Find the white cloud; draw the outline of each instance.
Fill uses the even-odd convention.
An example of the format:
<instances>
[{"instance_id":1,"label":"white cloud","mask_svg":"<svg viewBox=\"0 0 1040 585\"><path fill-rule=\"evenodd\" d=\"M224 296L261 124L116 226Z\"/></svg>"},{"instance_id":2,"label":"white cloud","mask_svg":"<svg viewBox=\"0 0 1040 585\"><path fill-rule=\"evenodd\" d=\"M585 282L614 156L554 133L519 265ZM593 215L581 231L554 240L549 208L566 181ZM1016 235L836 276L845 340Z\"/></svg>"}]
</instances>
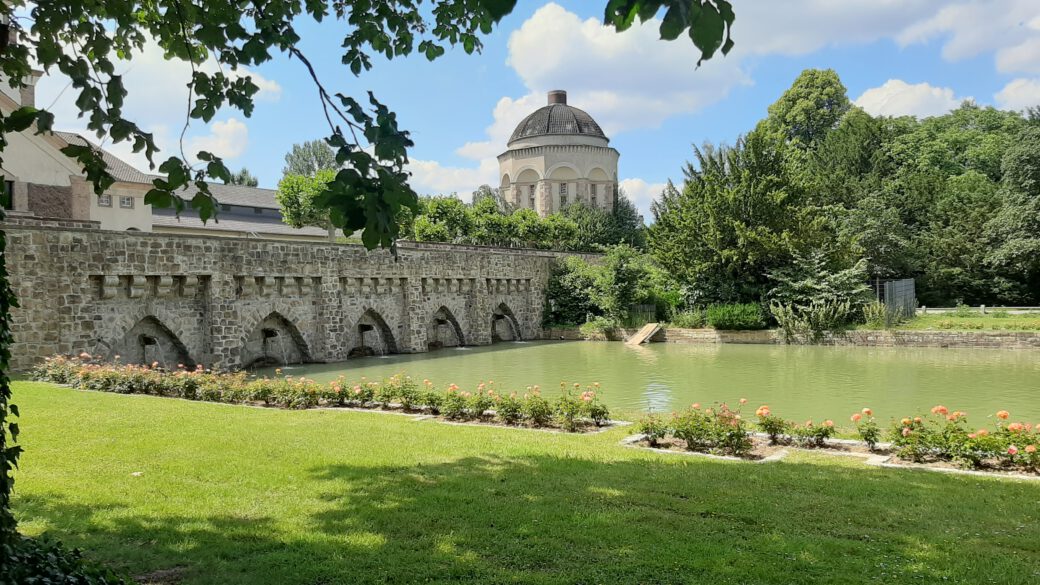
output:
<instances>
[{"instance_id":1,"label":"white cloud","mask_svg":"<svg viewBox=\"0 0 1040 585\"><path fill-rule=\"evenodd\" d=\"M1033 106L1040 106L1040 79L1031 79L1019 78L1010 82L999 92L994 96L997 104L1000 108L1010 110L1020 111Z\"/></svg>"},{"instance_id":2,"label":"white cloud","mask_svg":"<svg viewBox=\"0 0 1040 585\"><path fill-rule=\"evenodd\" d=\"M881 86L867 90L855 100L855 103L869 113L876 116L897 116L912 115L920 118L945 114L959 105L965 98L956 98L953 89L933 86L927 83L910 84L900 79L890 79Z\"/></svg>"},{"instance_id":3,"label":"white cloud","mask_svg":"<svg viewBox=\"0 0 1040 585\"><path fill-rule=\"evenodd\" d=\"M1040 28L1037 17L1037 0L1003 0L999 2L974 0L963 0L958 2L949 3L929 17L907 26L896 35L897 41L904 45L927 42L938 38L943 40L942 54L947 60L956 61L976 56L990 51L995 52L998 66L1007 67L1017 67L1022 65L1014 55L1008 57L1007 52L1013 52L1025 43L1040 36ZM1019 71L1019 69L1005 69L1001 71Z\"/></svg>"},{"instance_id":4,"label":"white cloud","mask_svg":"<svg viewBox=\"0 0 1040 585\"><path fill-rule=\"evenodd\" d=\"M141 52L134 54L130 60L117 62L116 70L122 74L124 84L130 91L124 106L124 115L147 131L153 133L156 143L165 154L155 156L157 164L179 149L171 136L179 136L186 115L188 94L187 84L191 76L191 66L183 61L164 59L162 49L150 41ZM49 109L55 114L55 128L85 133L86 121L79 118L75 102L78 92L69 86L68 78L55 72L42 78L36 88L37 106ZM186 137L185 150L189 157L195 153L188 150L194 144L207 144L231 158L242 153L247 144L233 145L228 140L248 138L248 130L243 122L233 118L206 125L194 119ZM260 90L256 96L257 100L277 101L281 95L282 88L277 82L244 69L225 73L233 77L249 75ZM111 151L139 169L149 171L148 164L143 154L133 154L128 143L104 145ZM220 69L214 60L210 60L200 66L201 71L213 73Z\"/></svg>"},{"instance_id":5,"label":"white cloud","mask_svg":"<svg viewBox=\"0 0 1040 585\"><path fill-rule=\"evenodd\" d=\"M196 136L190 139L186 145L185 154L190 157L200 151L206 151L224 159L233 159L243 154L248 143L249 133L248 128L243 122L233 117L225 121L217 121L210 125L210 134L201 136Z\"/></svg>"},{"instance_id":6,"label":"white cloud","mask_svg":"<svg viewBox=\"0 0 1040 585\"><path fill-rule=\"evenodd\" d=\"M445 166L434 160L411 160L406 169L412 173L410 183L414 190L421 194L445 194L457 193L462 200L469 201L474 190L482 184L488 184L494 187L498 185L498 166L497 159L483 159L477 168Z\"/></svg>"},{"instance_id":7,"label":"white cloud","mask_svg":"<svg viewBox=\"0 0 1040 585\"><path fill-rule=\"evenodd\" d=\"M673 115L695 111L721 100L736 86L750 83L750 79L740 66L739 59L714 59L697 68L698 51L686 40L667 42L659 40L658 21L649 22L619 34L596 18L583 19L551 2L540 8L510 36L508 61L534 96L543 104L545 91L552 89L567 89L570 102L592 113L608 135L632 129L656 127Z\"/></svg>"},{"instance_id":8,"label":"white cloud","mask_svg":"<svg viewBox=\"0 0 1040 585\"><path fill-rule=\"evenodd\" d=\"M643 216L645 222L649 224L653 220L653 216L650 210L651 203L659 198L662 192L666 188L667 183L648 183L641 179L636 178L632 179L624 179L619 182L619 187L632 202Z\"/></svg>"},{"instance_id":9,"label":"white cloud","mask_svg":"<svg viewBox=\"0 0 1040 585\"><path fill-rule=\"evenodd\" d=\"M1040 34L1019 44L1002 50L997 53L996 60L997 69L1002 72L1009 72L1040 73Z\"/></svg>"}]
</instances>

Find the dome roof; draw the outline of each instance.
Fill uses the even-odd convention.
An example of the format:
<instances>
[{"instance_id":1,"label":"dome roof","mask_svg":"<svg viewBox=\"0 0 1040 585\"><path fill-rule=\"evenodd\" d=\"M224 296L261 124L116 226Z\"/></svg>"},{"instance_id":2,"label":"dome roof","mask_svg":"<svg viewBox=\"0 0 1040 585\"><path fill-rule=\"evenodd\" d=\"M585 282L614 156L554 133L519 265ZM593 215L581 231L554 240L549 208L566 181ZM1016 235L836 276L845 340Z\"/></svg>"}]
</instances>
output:
<instances>
[{"instance_id":1,"label":"dome roof","mask_svg":"<svg viewBox=\"0 0 1040 585\"><path fill-rule=\"evenodd\" d=\"M595 137L608 140L600 127L592 117L583 110L567 105L565 91L557 90L549 92L549 103L526 117L516 128L509 139L509 143L526 138L548 135L581 135Z\"/></svg>"}]
</instances>

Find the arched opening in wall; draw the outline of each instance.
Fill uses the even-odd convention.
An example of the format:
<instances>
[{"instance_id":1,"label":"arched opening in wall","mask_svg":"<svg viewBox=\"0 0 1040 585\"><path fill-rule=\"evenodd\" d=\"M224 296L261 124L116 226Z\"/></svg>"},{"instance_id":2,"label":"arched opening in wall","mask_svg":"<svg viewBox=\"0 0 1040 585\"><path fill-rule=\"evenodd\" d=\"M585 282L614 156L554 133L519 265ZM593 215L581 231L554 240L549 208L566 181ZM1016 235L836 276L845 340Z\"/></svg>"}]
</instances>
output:
<instances>
[{"instance_id":1,"label":"arched opening in wall","mask_svg":"<svg viewBox=\"0 0 1040 585\"><path fill-rule=\"evenodd\" d=\"M591 170L589 174L589 201L591 206L608 209L613 209L613 194L612 181L608 174L602 169L598 167Z\"/></svg>"},{"instance_id":2,"label":"arched opening in wall","mask_svg":"<svg viewBox=\"0 0 1040 585\"><path fill-rule=\"evenodd\" d=\"M579 176L576 170L569 166L561 166L552 170L549 176L552 188L554 206L554 210L560 210L580 200L577 191L577 181Z\"/></svg>"},{"instance_id":3,"label":"arched opening in wall","mask_svg":"<svg viewBox=\"0 0 1040 585\"><path fill-rule=\"evenodd\" d=\"M456 347L465 345L462 330L452 312L442 305L433 315L427 330L427 341L428 349L432 350L447 347Z\"/></svg>"},{"instance_id":4,"label":"arched opening in wall","mask_svg":"<svg viewBox=\"0 0 1040 585\"><path fill-rule=\"evenodd\" d=\"M157 365L167 369L176 368L179 364L191 368L196 366L187 349L178 337L156 317L150 315L143 318L131 327L121 339L111 346L108 358L113 359L118 354L120 363Z\"/></svg>"},{"instance_id":5,"label":"arched opening in wall","mask_svg":"<svg viewBox=\"0 0 1040 585\"><path fill-rule=\"evenodd\" d=\"M381 315L372 309L368 309L362 315L354 328L354 343L348 354L349 358L392 354L398 351L391 329Z\"/></svg>"},{"instance_id":6,"label":"arched opening in wall","mask_svg":"<svg viewBox=\"0 0 1040 585\"><path fill-rule=\"evenodd\" d=\"M505 303L501 303L492 313L491 326L492 342L511 341L517 341L521 340L520 329L518 322L510 309Z\"/></svg>"},{"instance_id":7,"label":"arched opening in wall","mask_svg":"<svg viewBox=\"0 0 1040 585\"><path fill-rule=\"evenodd\" d=\"M541 178L536 170L530 169L524 169L516 178L514 183L518 193L518 199L517 204L519 208L537 209L537 184Z\"/></svg>"},{"instance_id":8,"label":"arched opening in wall","mask_svg":"<svg viewBox=\"0 0 1040 585\"><path fill-rule=\"evenodd\" d=\"M241 363L247 368L303 363L310 360L306 344L297 327L278 312L272 312L253 328L246 336L241 352Z\"/></svg>"}]
</instances>

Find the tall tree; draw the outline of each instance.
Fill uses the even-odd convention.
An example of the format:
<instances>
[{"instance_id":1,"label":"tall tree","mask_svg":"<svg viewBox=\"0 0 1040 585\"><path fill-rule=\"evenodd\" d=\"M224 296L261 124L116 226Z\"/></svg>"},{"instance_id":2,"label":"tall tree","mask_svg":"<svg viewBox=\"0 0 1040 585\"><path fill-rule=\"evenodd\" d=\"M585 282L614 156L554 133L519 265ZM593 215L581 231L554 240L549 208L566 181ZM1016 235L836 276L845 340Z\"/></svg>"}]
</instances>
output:
<instances>
[{"instance_id":1,"label":"tall tree","mask_svg":"<svg viewBox=\"0 0 1040 585\"><path fill-rule=\"evenodd\" d=\"M283 169L283 175L298 175L313 177L323 170L338 170L341 165L337 164L335 152L325 140L312 140L299 144L294 144L291 149L285 156L285 165Z\"/></svg>"},{"instance_id":2,"label":"tall tree","mask_svg":"<svg viewBox=\"0 0 1040 585\"><path fill-rule=\"evenodd\" d=\"M332 169L322 169L312 176L293 174L285 175L279 183L276 198L281 210L283 221L292 227L299 228L308 226L321 227L331 230L333 224L330 220L328 208L321 205L321 198L325 192L327 183L335 180L336 174ZM330 237L335 233L330 231Z\"/></svg>"},{"instance_id":3,"label":"tall tree","mask_svg":"<svg viewBox=\"0 0 1040 585\"><path fill-rule=\"evenodd\" d=\"M803 71L788 90L768 108L767 125L783 134L789 140L803 147L812 147L836 126L851 106L845 87L834 70L807 69Z\"/></svg>"},{"instance_id":4,"label":"tall tree","mask_svg":"<svg viewBox=\"0 0 1040 585\"><path fill-rule=\"evenodd\" d=\"M227 184L240 185L252 187L257 187L259 183L258 179L254 176L251 173L247 168L244 167L237 172L229 174Z\"/></svg>"},{"instance_id":5,"label":"tall tree","mask_svg":"<svg viewBox=\"0 0 1040 585\"><path fill-rule=\"evenodd\" d=\"M710 145L695 150L696 162L687 164L685 181L681 192L670 185L652 208L656 220L649 230L648 247L661 266L689 286L695 302L760 301L769 287L768 273L787 264L795 251L822 243L822 220L813 208L806 206L807 191L785 162L786 142L773 132L754 131L738 140L734 146L717 148Z\"/></svg>"}]
</instances>

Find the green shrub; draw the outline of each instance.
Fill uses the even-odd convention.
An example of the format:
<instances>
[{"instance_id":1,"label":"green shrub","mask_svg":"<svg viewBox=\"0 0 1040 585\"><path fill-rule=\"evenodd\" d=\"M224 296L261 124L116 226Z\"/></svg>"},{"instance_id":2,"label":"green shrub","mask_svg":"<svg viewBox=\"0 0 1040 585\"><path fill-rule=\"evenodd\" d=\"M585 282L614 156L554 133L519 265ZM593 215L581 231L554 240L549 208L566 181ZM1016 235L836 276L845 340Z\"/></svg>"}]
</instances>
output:
<instances>
[{"instance_id":1,"label":"green shrub","mask_svg":"<svg viewBox=\"0 0 1040 585\"><path fill-rule=\"evenodd\" d=\"M522 411L524 420L537 427L547 426L551 422L554 412L552 405L535 389L532 393L525 395Z\"/></svg>"},{"instance_id":2,"label":"green shrub","mask_svg":"<svg viewBox=\"0 0 1040 585\"><path fill-rule=\"evenodd\" d=\"M763 405L757 409L756 414L758 420L757 425L762 432L768 435L770 443L774 445L779 444L784 438L789 431L790 423L781 417L773 414L767 405Z\"/></svg>"},{"instance_id":3,"label":"green shrub","mask_svg":"<svg viewBox=\"0 0 1040 585\"><path fill-rule=\"evenodd\" d=\"M668 425L660 416L653 414L648 414L641 419L638 424L638 432L643 435L651 446L658 446L660 441L667 436L669 429Z\"/></svg>"},{"instance_id":4,"label":"green shrub","mask_svg":"<svg viewBox=\"0 0 1040 585\"><path fill-rule=\"evenodd\" d=\"M439 414L444 400L444 395L441 393L428 388L420 391L416 402L422 407L427 409L434 414Z\"/></svg>"},{"instance_id":5,"label":"green shrub","mask_svg":"<svg viewBox=\"0 0 1040 585\"><path fill-rule=\"evenodd\" d=\"M553 409L555 418L562 429L569 431L576 431L583 409L583 405L581 399L573 395L570 391L566 391L557 399Z\"/></svg>"},{"instance_id":6,"label":"green shrub","mask_svg":"<svg viewBox=\"0 0 1040 585\"><path fill-rule=\"evenodd\" d=\"M398 374L377 382L362 378L357 384L347 384L343 376L327 383L319 383L305 377L282 376L278 369L273 377L253 378L246 372L229 373L213 372L200 367L168 372L146 366L90 363L74 358L54 358L35 368L34 377L42 381L69 380L73 386L87 390L124 393L143 393L225 403L261 403L265 405L299 409L321 406L390 406L397 403L404 410L424 409L452 420L488 419L493 408L499 420L509 425L525 421L534 426L548 426L556 416L562 428L571 431L590 423L599 426L609 420L609 409L596 397L597 382L579 394L577 384L562 403L553 404L541 397L537 386L527 388L529 392L520 400L514 392L505 397L496 390L493 382L481 383L473 393L461 391L454 383L444 392L437 391L429 380L424 380L421 386L407 376Z\"/></svg>"},{"instance_id":7,"label":"green shrub","mask_svg":"<svg viewBox=\"0 0 1040 585\"><path fill-rule=\"evenodd\" d=\"M738 412L730 409L723 403L716 408L701 409L693 407L673 416L671 426L674 436L685 441L689 450L736 456L745 456L750 452L753 446L750 435Z\"/></svg>"},{"instance_id":8,"label":"green shrub","mask_svg":"<svg viewBox=\"0 0 1040 585\"><path fill-rule=\"evenodd\" d=\"M995 319L1005 319L1010 317L1010 313L1005 309L995 309L990 312L990 316Z\"/></svg>"},{"instance_id":9,"label":"green shrub","mask_svg":"<svg viewBox=\"0 0 1040 585\"><path fill-rule=\"evenodd\" d=\"M669 324L670 326L678 328L702 328L707 324L705 310L695 308L677 313L673 316Z\"/></svg>"},{"instance_id":10,"label":"green shrub","mask_svg":"<svg viewBox=\"0 0 1040 585\"><path fill-rule=\"evenodd\" d=\"M493 391L481 389L476 392L468 395L467 400L467 410L470 418L477 419L484 419L488 415L485 413L493 408L495 404Z\"/></svg>"},{"instance_id":11,"label":"green shrub","mask_svg":"<svg viewBox=\"0 0 1040 585\"><path fill-rule=\"evenodd\" d=\"M908 315L904 315L902 310L898 308L889 308L886 304L879 301L874 301L864 304L862 309L864 321L868 328L878 330L887 329L897 325L907 320Z\"/></svg>"},{"instance_id":12,"label":"green shrub","mask_svg":"<svg viewBox=\"0 0 1040 585\"><path fill-rule=\"evenodd\" d=\"M523 419L523 402L514 392L507 396L497 396L495 406L496 414L503 423L510 425L516 425Z\"/></svg>"},{"instance_id":13,"label":"green shrub","mask_svg":"<svg viewBox=\"0 0 1040 585\"><path fill-rule=\"evenodd\" d=\"M579 328L580 333L586 337L595 337L605 335L610 333L621 327L618 322L610 318L599 316L581 325Z\"/></svg>"},{"instance_id":14,"label":"green shrub","mask_svg":"<svg viewBox=\"0 0 1040 585\"><path fill-rule=\"evenodd\" d=\"M709 306L706 311L706 321L709 326L718 330L751 330L766 329L767 323L762 308L758 303L747 303L745 304L725 304Z\"/></svg>"},{"instance_id":15,"label":"green shrub","mask_svg":"<svg viewBox=\"0 0 1040 585\"><path fill-rule=\"evenodd\" d=\"M965 318L981 317L982 313L963 303L959 303L951 314L956 317Z\"/></svg>"},{"instance_id":16,"label":"green shrub","mask_svg":"<svg viewBox=\"0 0 1040 585\"><path fill-rule=\"evenodd\" d=\"M128 583L112 571L83 559L78 549L65 549L61 543L44 539L33 539L15 535L12 540L4 549L4 559L0 566L0 583L8 584L58 584L81 585L109 585Z\"/></svg>"},{"instance_id":17,"label":"green shrub","mask_svg":"<svg viewBox=\"0 0 1040 585\"><path fill-rule=\"evenodd\" d=\"M809 420L804 425L792 424L789 430L790 435L797 444L804 447L823 447L826 443L826 439L832 438L836 431L833 421L827 420L818 425Z\"/></svg>"},{"instance_id":18,"label":"green shrub","mask_svg":"<svg viewBox=\"0 0 1040 585\"><path fill-rule=\"evenodd\" d=\"M855 413L849 418L856 426L857 432L861 440L865 442L871 451L875 450L881 436L881 432L880 427L874 418L871 408L864 408L861 412Z\"/></svg>"},{"instance_id":19,"label":"green shrub","mask_svg":"<svg viewBox=\"0 0 1040 585\"><path fill-rule=\"evenodd\" d=\"M801 339L813 342L819 341L827 331L833 331L843 329L849 323L852 311L849 301L829 300L815 300L806 305L782 304L774 301L770 305L770 311L788 343Z\"/></svg>"},{"instance_id":20,"label":"green shrub","mask_svg":"<svg viewBox=\"0 0 1040 585\"><path fill-rule=\"evenodd\" d=\"M468 412L467 408L468 402L467 398L464 393L450 389L444 396L440 406L440 412L446 418L454 420L460 420L468 417Z\"/></svg>"}]
</instances>

